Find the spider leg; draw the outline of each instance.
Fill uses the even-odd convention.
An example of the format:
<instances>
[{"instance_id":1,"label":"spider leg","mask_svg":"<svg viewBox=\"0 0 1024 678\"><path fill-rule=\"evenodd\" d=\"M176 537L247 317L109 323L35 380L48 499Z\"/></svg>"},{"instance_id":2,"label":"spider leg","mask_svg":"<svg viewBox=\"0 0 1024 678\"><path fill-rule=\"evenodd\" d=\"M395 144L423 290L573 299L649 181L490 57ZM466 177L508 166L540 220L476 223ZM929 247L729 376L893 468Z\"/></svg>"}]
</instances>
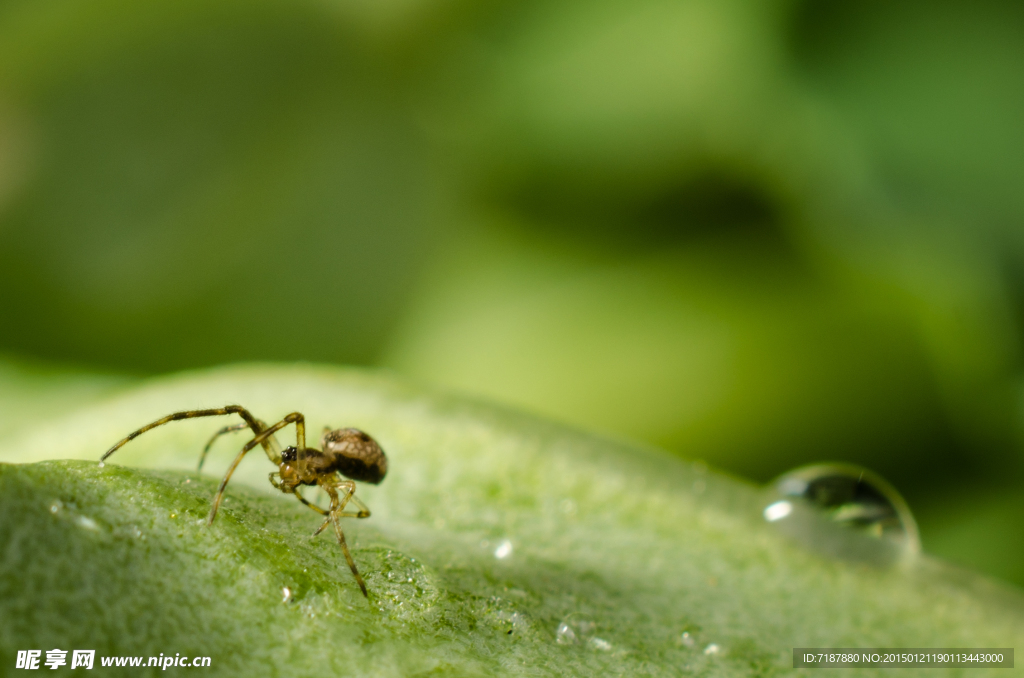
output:
<instances>
[{"instance_id":1,"label":"spider leg","mask_svg":"<svg viewBox=\"0 0 1024 678\"><path fill-rule=\"evenodd\" d=\"M356 487L354 482L350 480L345 480L334 483L324 483L325 488L328 484L336 488L342 488L344 495L339 501L338 506L332 508L334 515L340 518L367 518L371 516L370 510L355 494ZM359 511L343 511L350 501L358 507ZM317 536L326 526L326 522L317 531L313 536Z\"/></svg>"},{"instance_id":2,"label":"spider leg","mask_svg":"<svg viewBox=\"0 0 1024 678\"><path fill-rule=\"evenodd\" d=\"M371 516L371 513L368 507L359 499L353 493L349 498L352 502L358 506L359 510L355 512L351 511L337 512L338 517L350 517L363 519Z\"/></svg>"},{"instance_id":3,"label":"spider leg","mask_svg":"<svg viewBox=\"0 0 1024 678\"><path fill-rule=\"evenodd\" d=\"M338 542L341 547L347 562L357 582L364 597L368 599L368 592L365 583L358 570L355 562L348 548L343 531L336 515L332 515L332 521Z\"/></svg>"},{"instance_id":4,"label":"spider leg","mask_svg":"<svg viewBox=\"0 0 1024 678\"><path fill-rule=\"evenodd\" d=\"M325 446L324 440L325 436L332 432L331 427L325 425L322 429L322 433L320 441L320 446L322 450ZM317 489L317 497L316 501L319 502L323 495L324 494L323 487L318 484Z\"/></svg>"},{"instance_id":5,"label":"spider leg","mask_svg":"<svg viewBox=\"0 0 1024 678\"><path fill-rule=\"evenodd\" d=\"M371 514L369 509L355 494L356 487L354 481L349 480L346 480L338 482L335 486L342 488L345 493L334 513L338 517L364 518L368 518ZM350 501L358 507L359 511L343 511Z\"/></svg>"},{"instance_id":6,"label":"spider leg","mask_svg":"<svg viewBox=\"0 0 1024 678\"><path fill-rule=\"evenodd\" d=\"M317 537L331 522L331 516L339 514L351 498L355 488L353 481L345 481L344 486L346 493L344 499L339 499L334 493L330 494L332 498L329 510L323 513L326 517L324 521L316 531L312 535L313 538ZM329 484L333 487L342 486L342 483L335 484L336 477L322 483L318 483L318 487L322 491L325 485ZM344 512L340 515L344 516Z\"/></svg>"},{"instance_id":7,"label":"spider leg","mask_svg":"<svg viewBox=\"0 0 1024 678\"><path fill-rule=\"evenodd\" d=\"M325 510L321 508L315 504L305 499L300 493L299 489L297 488L292 492L297 498L300 502L304 504L313 510L323 515L328 515L329 511Z\"/></svg>"},{"instance_id":8,"label":"spider leg","mask_svg":"<svg viewBox=\"0 0 1024 678\"><path fill-rule=\"evenodd\" d=\"M305 438L304 433L304 417L301 413L293 412L272 426L264 429L245 445L235 458L223 478L214 499L211 511L207 519L207 524L212 524L223 498L226 486L237 467L246 454L256 446L261 445L275 433L289 424L294 423L296 427L298 449L304 449Z\"/></svg>"},{"instance_id":9,"label":"spider leg","mask_svg":"<svg viewBox=\"0 0 1024 678\"><path fill-rule=\"evenodd\" d=\"M325 485L325 489L332 498L332 509L328 517L328 519L333 525L336 536L345 558L357 582L364 597L368 598L368 592L365 583L358 570L355 562L348 548L343 531L338 518L337 511L345 506L339 502L335 486L331 485Z\"/></svg>"},{"instance_id":10,"label":"spider leg","mask_svg":"<svg viewBox=\"0 0 1024 678\"><path fill-rule=\"evenodd\" d=\"M299 487L288 487L281 482L279 472L274 472L269 475L269 480L273 487L286 493L292 493L302 503L311 509L322 515L328 515L328 511L321 508L315 504L306 500L300 491Z\"/></svg>"},{"instance_id":11,"label":"spider leg","mask_svg":"<svg viewBox=\"0 0 1024 678\"><path fill-rule=\"evenodd\" d=\"M313 538L319 536L323 531L331 522L331 513L327 511L326 516L323 522L311 536Z\"/></svg>"},{"instance_id":12,"label":"spider leg","mask_svg":"<svg viewBox=\"0 0 1024 678\"><path fill-rule=\"evenodd\" d=\"M246 423L242 423L224 427L215 433L209 440L203 450L196 471L200 473L208 453L218 437L227 433L243 430L250 426ZM275 436L271 436L263 445L271 461L280 464L281 447ZM267 424L261 420L256 420L262 429L266 429Z\"/></svg>"},{"instance_id":13,"label":"spider leg","mask_svg":"<svg viewBox=\"0 0 1024 678\"><path fill-rule=\"evenodd\" d=\"M203 450L200 457L197 468L197 472L201 472L203 466L207 455L211 447L218 437L227 433L241 430L248 428L248 424L244 422L240 424L226 426L217 431L208 441Z\"/></svg>"},{"instance_id":14,"label":"spider leg","mask_svg":"<svg viewBox=\"0 0 1024 678\"><path fill-rule=\"evenodd\" d=\"M101 463L123 446L143 433L169 422L198 417L217 416L233 414L237 414L243 418L246 424L257 436L264 431L265 427L245 408L235 405L231 405L221 408L183 411L174 413L153 422L133 432L110 448L101 458ZM275 453L271 443L265 438L260 441L267 453L276 463L280 463L280 455Z\"/></svg>"}]
</instances>

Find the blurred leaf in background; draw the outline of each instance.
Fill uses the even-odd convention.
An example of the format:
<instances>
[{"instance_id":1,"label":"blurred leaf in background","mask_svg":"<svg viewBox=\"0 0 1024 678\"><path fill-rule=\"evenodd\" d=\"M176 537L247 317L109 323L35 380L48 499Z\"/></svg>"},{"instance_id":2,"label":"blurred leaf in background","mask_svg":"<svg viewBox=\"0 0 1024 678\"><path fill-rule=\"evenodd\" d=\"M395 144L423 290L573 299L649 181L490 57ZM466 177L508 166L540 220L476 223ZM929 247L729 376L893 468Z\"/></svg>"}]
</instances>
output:
<instances>
[{"instance_id":1,"label":"blurred leaf in background","mask_svg":"<svg viewBox=\"0 0 1024 678\"><path fill-rule=\"evenodd\" d=\"M423 144L386 62L375 58L359 25L328 6L311 3L130 3L69 1L52 5L7 2L0 25L0 98L28 141L2 211L2 343L9 349L134 371L155 371L244 359L302 359L364 363L372 360L404 303L430 241L430 184Z\"/></svg>"},{"instance_id":2,"label":"blurred leaf in background","mask_svg":"<svg viewBox=\"0 0 1024 678\"><path fill-rule=\"evenodd\" d=\"M442 255L419 312L404 326L385 361L402 371L558 415L577 424L640 437L765 480L788 466L827 454L896 469L891 459L910 467L942 444L944 416L916 328L899 306L846 284L804 245L798 189L818 150L803 127L814 111L792 78L783 41L785 13L773 4L650 1L639 3L533 3L494 16L490 42L473 41L455 61L490 65L490 71L463 87L466 102L436 117L436 134L464 147L465 228Z\"/></svg>"},{"instance_id":3,"label":"blurred leaf in background","mask_svg":"<svg viewBox=\"0 0 1024 678\"><path fill-rule=\"evenodd\" d=\"M106 398L131 384L131 380L124 377L95 371L70 368L64 365L55 365L39 361L0 355L0 438L33 431L53 416L76 409L92 402Z\"/></svg>"},{"instance_id":4,"label":"blurred leaf in background","mask_svg":"<svg viewBox=\"0 0 1024 678\"><path fill-rule=\"evenodd\" d=\"M1024 153L1024 11L1010 2L831 5L820 0L459 1L188 3L65 0L47 5L6 0L0 14L0 350L125 373L156 372L228 361L295 359L382 365L422 380L508 402L591 429L648 441L760 481L812 460L844 460L868 465L892 480L919 514L925 548L1024 584L1024 512L1020 507L1020 326L1024 280Z\"/></svg>"},{"instance_id":5,"label":"blurred leaf in background","mask_svg":"<svg viewBox=\"0 0 1024 678\"><path fill-rule=\"evenodd\" d=\"M1024 582L1024 552L1010 546L998 556L943 534L951 505L963 520L982 488L1008 497L1020 491L1019 334L1012 266L1021 218L1012 189L996 202L973 190L947 191L943 184L1016 187L1020 154L1012 151L1024 117L1016 114L1024 21L1009 5L833 9L825 3L646 2L522 3L492 14L443 73L466 74L465 63L475 64L475 78L458 79L459 103L433 119L436 136L463 150L463 231L442 257L385 361L405 373L520 404L581 425L643 438L764 481L794 464L842 458L872 466L894 480L920 510L926 545ZM1006 531L979 517L975 542L1006 543ZM1020 512L1006 522L1024 533Z\"/></svg>"}]
</instances>

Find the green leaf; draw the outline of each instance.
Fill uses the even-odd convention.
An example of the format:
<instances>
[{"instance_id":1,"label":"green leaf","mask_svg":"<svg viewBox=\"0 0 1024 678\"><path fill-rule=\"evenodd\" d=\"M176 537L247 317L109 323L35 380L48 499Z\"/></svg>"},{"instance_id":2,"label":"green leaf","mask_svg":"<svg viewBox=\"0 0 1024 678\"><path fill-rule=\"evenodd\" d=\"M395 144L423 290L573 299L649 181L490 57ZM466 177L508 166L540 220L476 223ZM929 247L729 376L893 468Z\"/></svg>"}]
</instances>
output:
<instances>
[{"instance_id":1,"label":"green leaf","mask_svg":"<svg viewBox=\"0 0 1024 678\"><path fill-rule=\"evenodd\" d=\"M160 379L0 444L0 458L11 462L66 457L90 460L0 466L0 645L5 663L20 649L94 649L103 656L208 656L220 672L283 675L772 675L790 672L792 647L1008 647L1024 642L1024 607L1020 593L923 557L905 567L885 570L822 559L783 539L760 519L761 491L654 450L606 440L475 402L433 394L372 374L321 368L260 366L223 369ZM363 427L389 452L390 474L379 487L360 486L360 494L374 512L371 519L346 523L347 538L370 590L369 602L362 597L336 543L327 535L310 539L320 517L270 488L265 475L274 468L256 453L243 463L213 526L203 524L219 473L242 439L215 447L209 476L190 471L207 436L226 423L223 419L180 422L149 432L116 454L104 468L94 462L114 442L139 426L175 410L240 402L268 421L297 409L305 414L312 432L324 425ZM561 624L572 627L576 642L556 642ZM138 464L173 470L137 470Z\"/></svg>"},{"instance_id":2,"label":"green leaf","mask_svg":"<svg viewBox=\"0 0 1024 678\"><path fill-rule=\"evenodd\" d=\"M389 59L368 44L365 23L351 19L349 12L317 2L156 1L145 3L63 0L47 8L17 0L0 6L0 272L1 345L7 349L55 359L150 373L249 358L369 362L395 326L431 249L434 199L426 145ZM253 310L257 298L261 308L289 308L296 317L318 317L319 332L241 331L267 322Z\"/></svg>"}]
</instances>

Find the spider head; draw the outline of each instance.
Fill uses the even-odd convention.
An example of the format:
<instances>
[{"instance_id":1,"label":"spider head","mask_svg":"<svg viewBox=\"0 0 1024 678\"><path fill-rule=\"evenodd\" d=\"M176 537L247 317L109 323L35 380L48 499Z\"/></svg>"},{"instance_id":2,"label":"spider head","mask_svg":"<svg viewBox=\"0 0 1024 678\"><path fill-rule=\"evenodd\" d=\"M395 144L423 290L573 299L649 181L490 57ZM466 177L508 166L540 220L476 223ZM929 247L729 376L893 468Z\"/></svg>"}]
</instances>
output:
<instances>
[{"instance_id":1,"label":"spider head","mask_svg":"<svg viewBox=\"0 0 1024 678\"><path fill-rule=\"evenodd\" d=\"M377 442L363 431L352 428L325 431L321 439L321 449L331 463L332 470L336 470L349 479L377 484L381 482L387 473L388 466L387 457Z\"/></svg>"}]
</instances>

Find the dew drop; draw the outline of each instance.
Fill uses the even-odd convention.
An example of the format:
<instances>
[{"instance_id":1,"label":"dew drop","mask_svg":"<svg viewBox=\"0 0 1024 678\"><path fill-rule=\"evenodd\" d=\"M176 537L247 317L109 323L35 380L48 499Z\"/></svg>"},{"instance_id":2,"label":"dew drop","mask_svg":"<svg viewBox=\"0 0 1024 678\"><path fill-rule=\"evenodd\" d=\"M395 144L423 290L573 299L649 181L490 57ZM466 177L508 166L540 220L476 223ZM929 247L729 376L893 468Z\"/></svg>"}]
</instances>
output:
<instances>
[{"instance_id":1,"label":"dew drop","mask_svg":"<svg viewBox=\"0 0 1024 678\"><path fill-rule=\"evenodd\" d=\"M286 586L282 588L282 603L288 603L292 598L292 590Z\"/></svg>"},{"instance_id":2,"label":"dew drop","mask_svg":"<svg viewBox=\"0 0 1024 678\"><path fill-rule=\"evenodd\" d=\"M878 475L857 466L840 464L822 464L798 468L779 477L768 487L766 504L761 512L765 520L814 551L832 557L884 566L908 560L920 551L920 546L916 523L906 503L895 489Z\"/></svg>"},{"instance_id":3,"label":"dew drop","mask_svg":"<svg viewBox=\"0 0 1024 678\"><path fill-rule=\"evenodd\" d=\"M63 507L63 503L59 499L55 499L49 506L49 511L53 514L58 514Z\"/></svg>"},{"instance_id":4,"label":"dew drop","mask_svg":"<svg viewBox=\"0 0 1024 678\"><path fill-rule=\"evenodd\" d=\"M556 643L563 645L568 645L576 643L576 635L572 628L566 622L562 622L558 627L556 633Z\"/></svg>"},{"instance_id":5,"label":"dew drop","mask_svg":"<svg viewBox=\"0 0 1024 678\"><path fill-rule=\"evenodd\" d=\"M513 550L513 546L510 540L506 539L499 543L494 552L495 559L505 559L512 555Z\"/></svg>"},{"instance_id":6,"label":"dew drop","mask_svg":"<svg viewBox=\"0 0 1024 678\"><path fill-rule=\"evenodd\" d=\"M514 612L510 618L513 630L523 630L529 628L529 623L526 617L522 614L518 612Z\"/></svg>"},{"instance_id":7,"label":"dew drop","mask_svg":"<svg viewBox=\"0 0 1024 678\"><path fill-rule=\"evenodd\" d=\"M98 468L104 468L105 466L105 462L103 461L98 462Z\"/></svg>"},{"instance_id":8,"label":"dew drop","mask_svg":"<svg viewBox=\"0 0 1024 678\"><path fill-rule=\"evenodd\" d=\"M594 637L589 640L588 645L595 650L606 652L612 650L612 645L607 641L598 637Z\"/></svg>"},{"instance_id":9,"label":"dew drop","mask_svg":"<svg viewBox=\"0 0 1024 678\"><path fill-rule=\"evenodd\" d=\"M786 500L780 500L768 505L763 512L764 517L767 521L772 522L782 519L791 514L793 506L791 502Z\"/></svg>"},{"instance_id":10,"label":"dew drop","mask_svg":"<svg viewBox=\"0 0 1024 678\"><path fill-rule=\"evenodd\" d=\"M86 516L79 516L76 518L76 522L81 528L93 531L99 531L99 526L95 521L90 518Z\"/></svg>"},{"instance_id":11,"label":"dew drop","mask_svg":"<svg viewBox=\"0 0 1024 678\"><path fill-rule=\"evenodd\" d=\"M695 640L689 632L683 632L680 636L679 641L681 645L688 648L692 648L695 644Z\"/></svg>"},{"instance_id":12,"label":"dew drop","mask_svg":"<svg viewBox=\"0 0 1024 678\"><path fill-rule=\"evenodd\" d=\"M721 650L719 645L715 643L711 643L705 647L703 653L708 656L720 654Z\"/></svg>"}]
</instances>

